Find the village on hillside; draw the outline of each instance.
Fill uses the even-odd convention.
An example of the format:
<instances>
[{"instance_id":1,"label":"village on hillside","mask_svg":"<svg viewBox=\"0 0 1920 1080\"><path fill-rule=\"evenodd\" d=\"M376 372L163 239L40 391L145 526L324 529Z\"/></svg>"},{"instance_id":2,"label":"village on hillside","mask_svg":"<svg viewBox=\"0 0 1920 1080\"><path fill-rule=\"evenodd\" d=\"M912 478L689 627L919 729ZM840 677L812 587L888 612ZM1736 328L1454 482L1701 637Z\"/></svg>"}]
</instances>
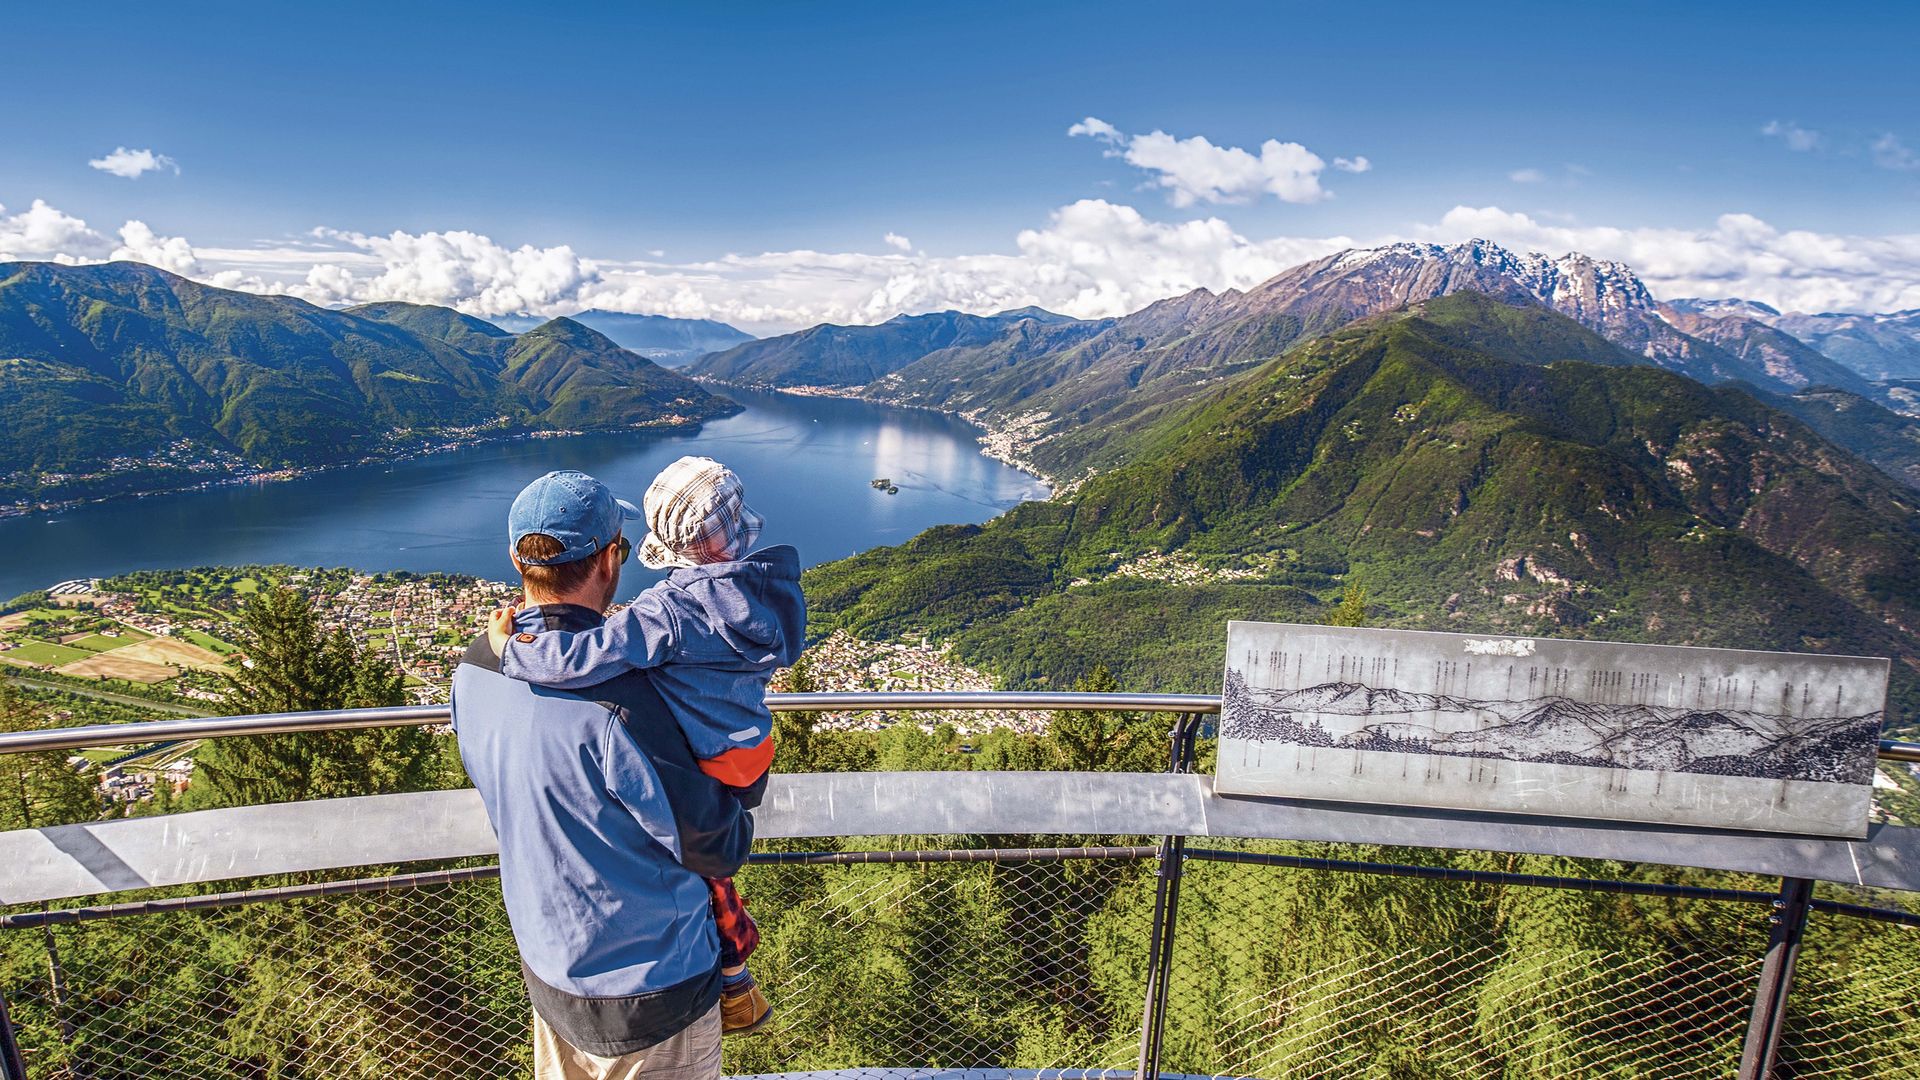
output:
<instances>
[{"instance_id":1,"label":"village on hillside","mask_svg":"<svg viewBox=\"0 0 1920 1080\"><path fill-rule=\"evenodd\" d=\"M453 664L484 622L486 612L519 592L505 583L445 574L367 574L344 570L300 570L283 566L136 572L113 578L64 581L0 619L0 663L19 670L15 674L114 684L139 696L190 701L218 701L223 666L246 661L234 632L245 600L265 586L289 586L311 596L326 630L344 630L363 649L390 655L396 668L406 673L409 697L417 703L445 702Z\"/></svg>"},{"instance_id":2,"label":"village on hillside","mask_svg":"<svg viewBox=\"0 0 1920 1080\"><path fill-rule=\"evenodd\" d=\"M362 651L387 658L404 674L409 701L418 704L446 703L458 660L493 608L519 597L517 585L450 574L365 573L348 570L253 566L134 572L115 577L74 579L17 599L0 619L0 674L47 704L56 724L116 722L168 715L205 714L224 700L226 666L247 663L238 628L242 607L260 589L285 586L307 593L327 630L344 630ZM808 650L815 689L847 691L980 691L1000 688L992 676L957 661L943 644L870 642L840 630ZM185 789L192 776L194 743L92 750L71 759L74 766L96 772L103 799L130 808ZM822 713L822 730L878 730L901 722L929 729L942 722L966 736L999 727L1036 735L1048 730L1049 713L1007 710L945 713L886 711Z\"/></svg>"}]
</instances>

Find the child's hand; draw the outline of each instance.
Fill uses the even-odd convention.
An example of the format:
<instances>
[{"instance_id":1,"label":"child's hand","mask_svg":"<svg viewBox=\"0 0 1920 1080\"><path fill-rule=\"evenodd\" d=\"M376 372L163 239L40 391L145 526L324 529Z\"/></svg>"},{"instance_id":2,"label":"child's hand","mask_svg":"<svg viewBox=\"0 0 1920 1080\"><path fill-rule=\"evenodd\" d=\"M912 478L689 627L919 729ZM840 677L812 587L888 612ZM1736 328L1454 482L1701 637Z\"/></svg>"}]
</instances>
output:
<instances>
[{"instance_id":1,"label":"child's hand","mask_svg":"<svg viewBox=\"0 0 1920 1080\"><path fill-rule=\"evenodd\" d=\"M487 633L490 646L496 656L504 655L505 647L514 627L514 619L517 609L510 602L490 612Z\"/></svg>"}]
</instances>

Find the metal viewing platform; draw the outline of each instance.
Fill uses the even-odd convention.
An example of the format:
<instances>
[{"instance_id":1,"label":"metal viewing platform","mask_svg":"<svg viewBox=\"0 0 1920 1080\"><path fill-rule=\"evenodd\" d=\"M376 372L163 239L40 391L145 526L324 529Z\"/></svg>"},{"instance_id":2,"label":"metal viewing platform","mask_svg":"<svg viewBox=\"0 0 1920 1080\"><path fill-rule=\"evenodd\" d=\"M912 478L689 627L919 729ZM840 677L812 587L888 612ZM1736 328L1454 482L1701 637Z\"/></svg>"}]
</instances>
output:
<instances>
[{"instance_id":1,"label":"metal viewing platform","mask_svg":"<svg viewBox=\"0 0 1920 1080\"><path fill-rule=\"evenodd\" d=\"M727 1044L729 1073L905 1077L1254 1076L1907 1076L1920 1056L1920 829L1880 824L1859 840L1216 795L1196 766L1196 740L1217 696L1148 694L838 693L769 696L774 710L1098 710L1170 715L1166 773L953 772L776 774L756 821L760 845L740 881L768 942L754 962L780 1011L770 1034ZM527 1003L495 882L497 846L475 792L457 789L223 809L0 832L0 990L11 1019L0 1062L13 1077L524 1076ZM446 723L444 705L386 709L194 719L0 734L0 754L60 752L111 745ZM1881 759L1920 763L1920 744L1882 742Z\"/></svg>"}]
</instances>

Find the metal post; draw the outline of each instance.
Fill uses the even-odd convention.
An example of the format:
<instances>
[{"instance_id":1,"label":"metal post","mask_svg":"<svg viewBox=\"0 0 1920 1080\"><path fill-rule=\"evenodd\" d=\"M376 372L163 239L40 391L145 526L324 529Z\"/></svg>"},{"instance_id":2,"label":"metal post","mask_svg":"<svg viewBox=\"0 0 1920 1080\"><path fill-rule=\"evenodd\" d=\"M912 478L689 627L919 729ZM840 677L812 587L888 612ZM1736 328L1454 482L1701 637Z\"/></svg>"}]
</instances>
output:
<instances>
[{"instance_id":1,"label":"metal post","mask_svg":"<svg viewBox=\"0 0 1920 1080\"><path fill-rule=\"evenodd\" d=\"M1140 1053L1135 1080L1158 1080L1168 983L1171 970L1173 935L1177 912L1185 839L1182 835L1161 836L1158 848L1159 864L1149 946L1149 963L1144 1005ZM1199 720L1193 716L1181 716L1170 733L1169 773L1190 771Z\"/></svg>"},{"instance_id":2,"label":"metal post","mask_svg":"<svg viewBox=\"0 0 1920 1080\"><path fill-rule=\"evenodd\" d=\"M1785 878L1769 921L1771 925L1770 939L1751 1014L1739 1074L1739 1080L1768 1080L1773 1074L1775 1057L1786 1014L1787 1002L1797 957L1808 920L1813 883L1807 879Z\"/></svg>"},{"instance_id":3,"label":"metal post","mask_svg":"<svg viewBox=\"0 0 1920 1080\"><path fill-rule=\"evenodd\" d=\"M10 1017L4 992L0 990L0 1072L4 1073L6 1080L28 1080L24 1062Z\"/></svg>"}]
</instances>

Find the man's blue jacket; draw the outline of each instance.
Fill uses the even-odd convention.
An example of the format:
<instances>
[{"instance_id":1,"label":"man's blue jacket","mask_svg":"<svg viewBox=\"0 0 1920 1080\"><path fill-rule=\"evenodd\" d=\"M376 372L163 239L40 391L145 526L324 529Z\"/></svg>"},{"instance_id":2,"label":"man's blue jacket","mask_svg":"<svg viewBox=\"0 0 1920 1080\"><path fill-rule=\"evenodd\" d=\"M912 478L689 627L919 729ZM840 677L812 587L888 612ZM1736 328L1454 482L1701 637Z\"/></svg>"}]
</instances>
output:
<instances>
[{"instance_id":1,"label":"man's blue jacket","mask_svg":"<svg viewBox=\"0 0 1920 1080\"><path fill-rule=\"evenodd\" d=\"M461 756L499 838L504 899L534 1007L562 1038L580 1050L606 1057L632 1053L669 1038L711 1010L719 995L718 945L705 877L730 876L746 861L753 823L741 801L700 770L677 723L645 672L632 672L575 692L548 689L506 678L484 634L471 644L453 679L452 712ZM576 605L544 605L519 612L519 629L580 631L601 624L601 614Z\"/></svg>"}]
</instances>

